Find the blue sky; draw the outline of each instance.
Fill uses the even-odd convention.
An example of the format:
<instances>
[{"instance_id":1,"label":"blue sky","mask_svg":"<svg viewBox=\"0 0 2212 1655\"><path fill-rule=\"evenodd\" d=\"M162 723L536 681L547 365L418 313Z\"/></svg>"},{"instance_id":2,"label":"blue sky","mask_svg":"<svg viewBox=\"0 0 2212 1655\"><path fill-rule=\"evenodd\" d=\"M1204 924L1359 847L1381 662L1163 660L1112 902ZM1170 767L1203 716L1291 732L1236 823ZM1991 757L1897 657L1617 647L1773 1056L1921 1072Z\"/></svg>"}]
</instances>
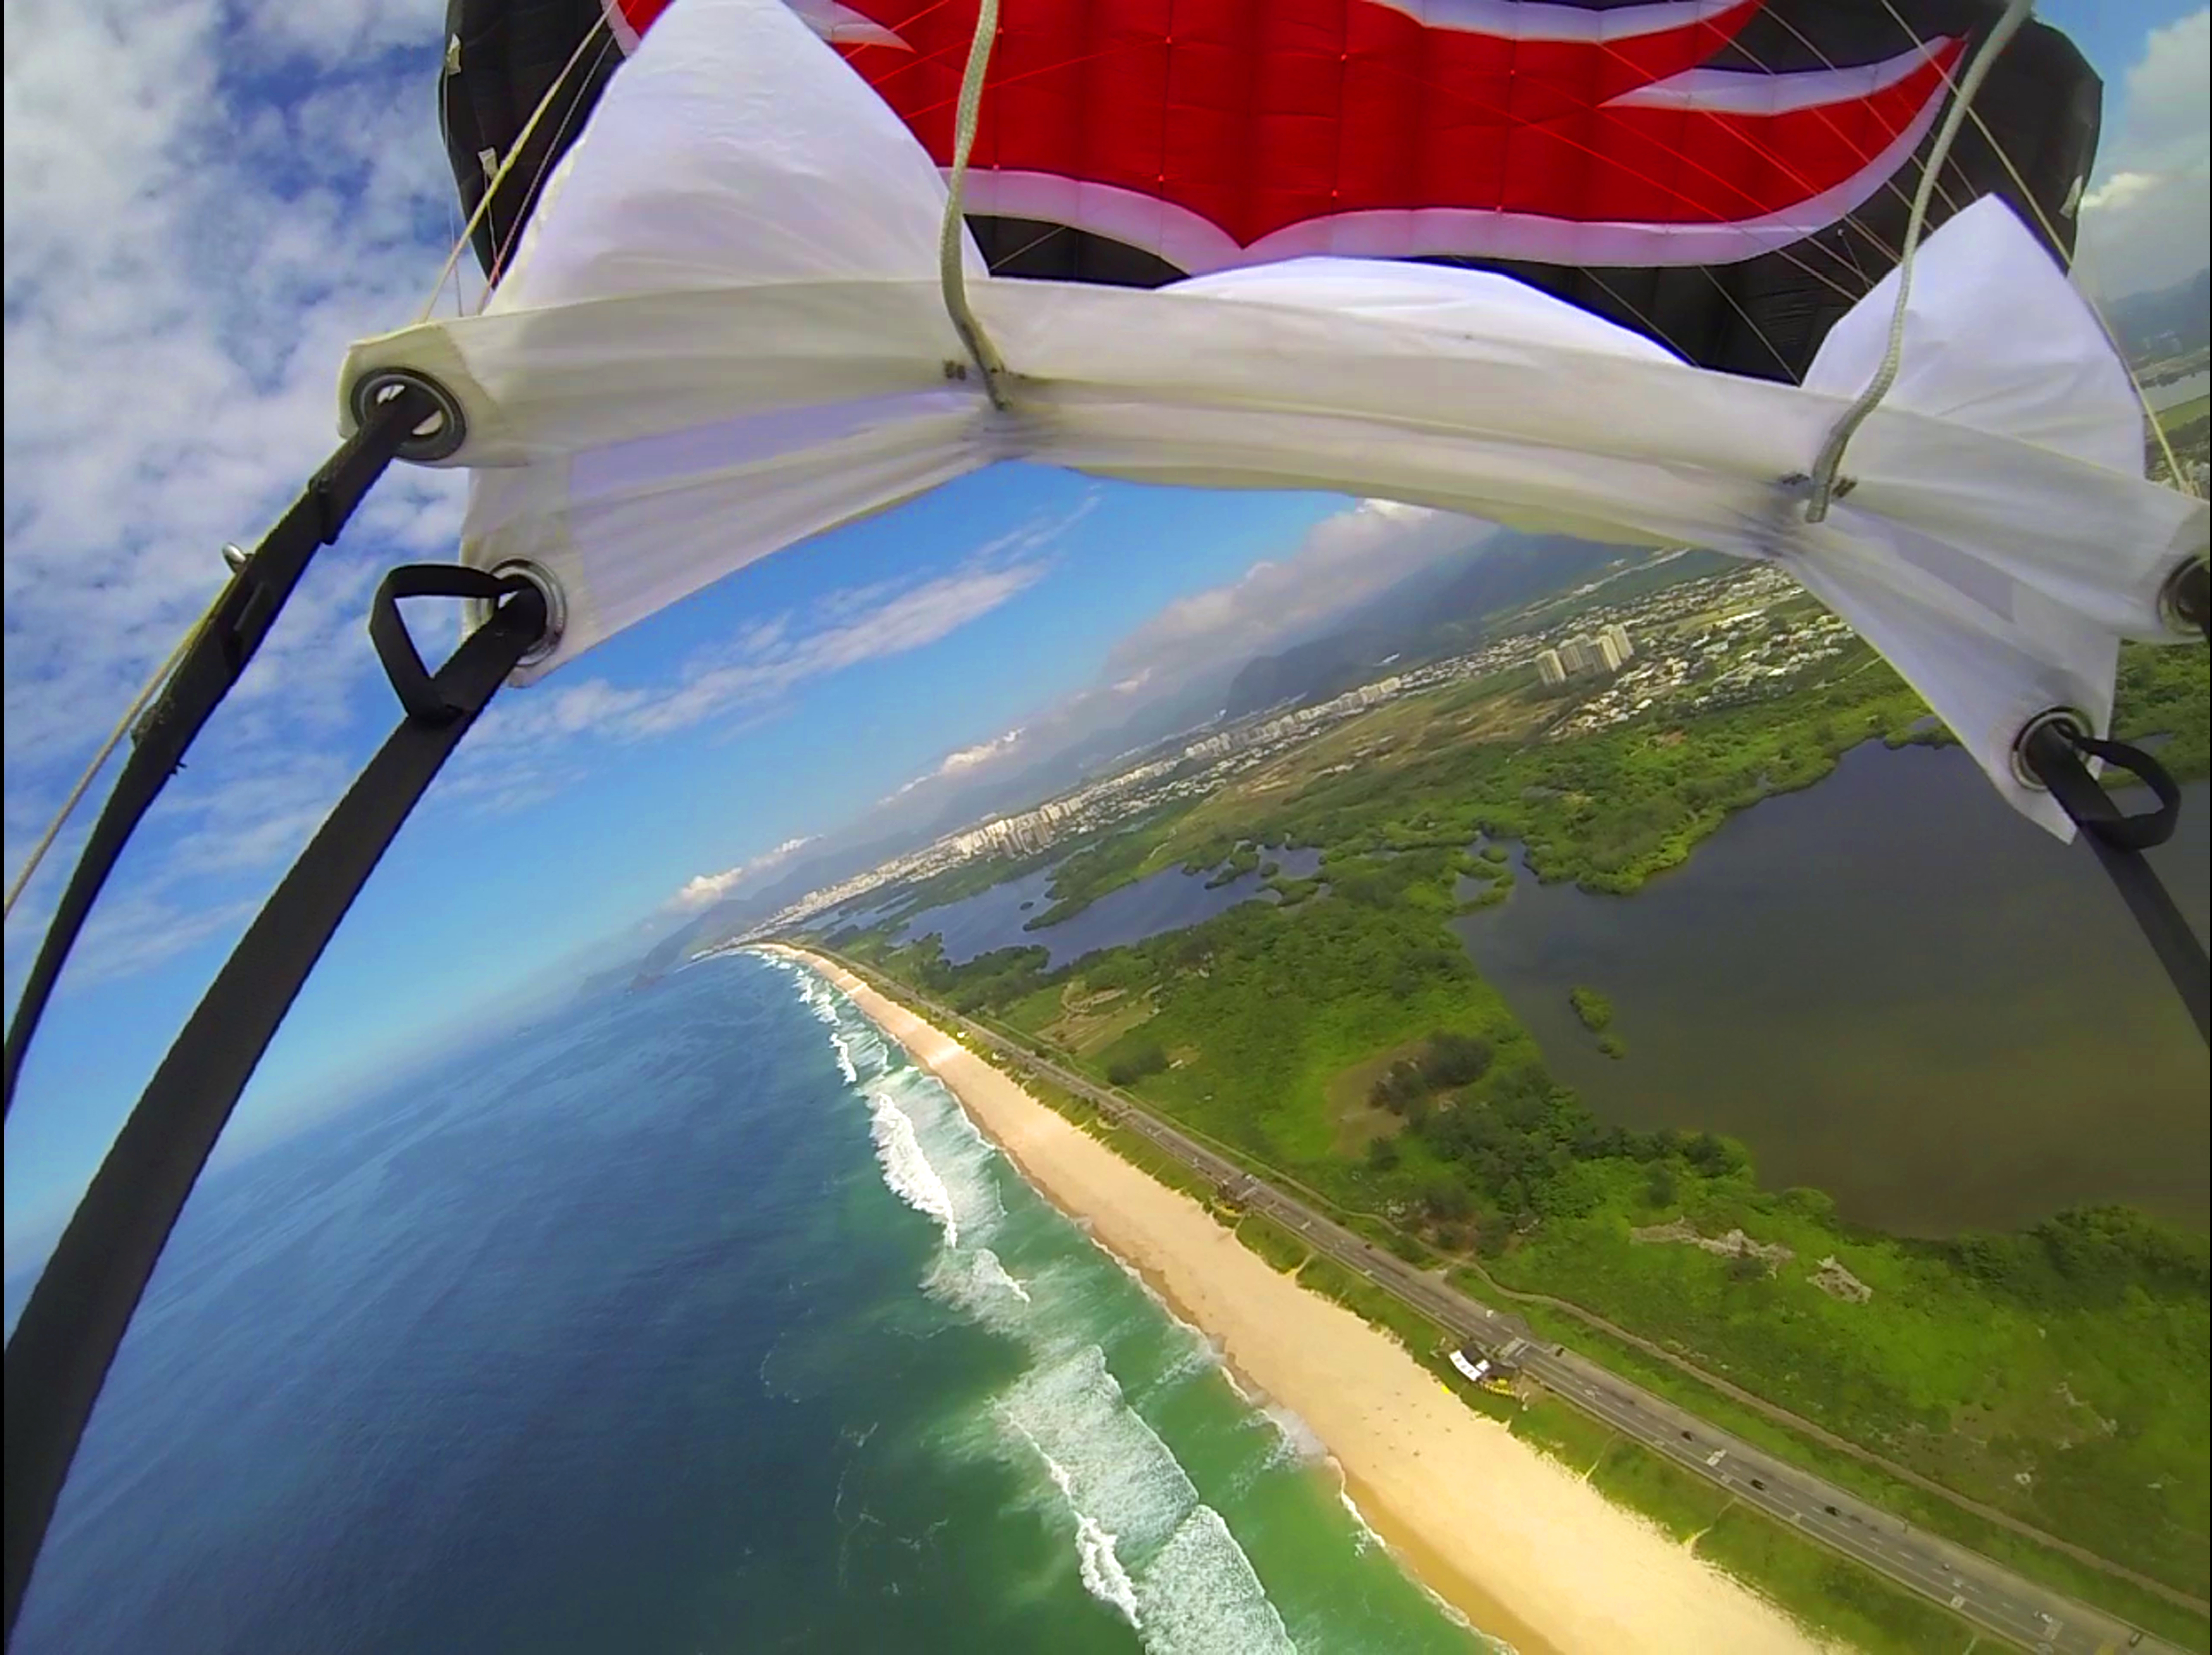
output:
<instances>
[{"instance_id":1,"label":"blue sky","mask_svg":"<svg viewBox=\"0 0 2212 1655\"><path fill-rule=\"evenodd\" d=\"M507 697L466 746L377 874L287 1023L238 1122L241 1142L282 1131L604 949L609 958L679 898L789 842L834 831L910 782L1000 759L1003 738L1202 654L1246 651L1445 544L1434 528L1324 497L1170 493L1009 466L752 567L616 638L540 687ZM10 871L135 687L214 592L224 540L252 542L330 446L331 375L346 342L414 315L456 229L430 105L443 8L426 0L7 0L7 859ZM448 556L460 517L456 478L397 470L339 547L319 560L263 654L127 857L40 1035L6 1132L10 1248L70 1200L257 904L394 718L360 628L368 587L391 562ZM2105 147L2083 236L2109 293L2204 263L2206 16L2203 5L2052 0L2039 13L2071 33L2107 78ZM8 926L10 1006L73 837Z\"/></svg>"}]
</instances>

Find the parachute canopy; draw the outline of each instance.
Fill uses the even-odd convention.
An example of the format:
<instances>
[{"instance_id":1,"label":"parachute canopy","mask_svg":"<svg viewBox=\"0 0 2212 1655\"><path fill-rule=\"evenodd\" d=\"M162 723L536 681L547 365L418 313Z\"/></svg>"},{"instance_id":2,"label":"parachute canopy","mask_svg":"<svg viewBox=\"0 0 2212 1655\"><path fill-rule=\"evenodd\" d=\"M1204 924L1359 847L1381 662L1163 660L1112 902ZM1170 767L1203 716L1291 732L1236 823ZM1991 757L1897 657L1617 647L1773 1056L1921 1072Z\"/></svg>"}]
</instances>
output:
<instances>
[{"instance_id":1,"label":"parachute canopy","mask_svg":"<svg viewBox=\"0 0 2212 1655\"><path fill-rule=\"evenodd\" d=\"M964 203L979 251L992 273L1153 287L1187 276L1309 255L1431 259L1494 268L1660 341L1686 359L1740 374L1798 380L1830 326L1897 261L1923 146L1969 48L2002 13L2002 0L1644 0L1601 6L1512 0L1001 0ZM670 0L453 0L442 103L447 145L465 209L475 212L501 163L514 157L473 238L485 271L503 271L551 164L580 132L608 76L653 27ZM2032 23L2002 53L1944 167L1931 222L1997 195L2055 251L2068 252L2098 135L2100 84L2063 35ZM790 0L795 12L879 94L941 168L951 162L961 77L980 0Z\"/></svg>"},{"instance_id":2,"label":"parachute canopy","mask_svg":"<svg viewBox=\"0 0 2212 1655\"><path fill-rule=\"evenodd\" d=\"M2014 741L2036 715L2063 706L2105 727L2119 638L2166 639L2160 587L2207 539L2205 505L2142 479L2143 415L2124 367L2037 232L1996 194L1966 205L1919 249L1897 383L1850 443L1844 493L1821 522L1807 521L1805 478L1886 355L1899 278L1893 268L1814 341L1799 383L1719 371L1659 338L1498 271L1334 254L1437 246L1427 235L1528 231L1656 253L1726 244L1761 259L1796 254L1805 238L1760 253L1783 216L1891 187L1867 161L1911 148L1942 93L1897 53L1813 71L1821 99L1848 85L1857 132L1800 199L1767 179L1755 217L1721 221L1715 195L1662 224L1659 198L1590 182L1606 218L1478 205L1358 210L1322 230L1247 177L1212 219L1097 183L1014 167L969 178L979 195L1030 220L1053 190L1086 259L1216 255L1218 267L1152 289L996 274L972 234L951 243L975 325L1006 371L987 384L939 268L948 186L929 137L936 96L895 110L882 19L822 0L676 0L586 106L556 91L637 25L624 12L532 50L555 64L528 140L561 149L493 240L498 282L482 314L434 320L355 347L345 386L398 368L426 375L453 396L466 429L449 462L474 469L463 556L486 568L530 564L558 592L564 629L532 676L747 562L1004 459L1028 459L1138 481L1374 496L1613 543L1699 545L1783 566L1850 621L1930 701L2014 806L2062 834L2066 816L2014 773ZM1491 78L1533 131L1674 130L1739 129L1798 113L1789 74L1765 75L1754 118L1736 43L1780 14L1695 0L1600 11L1498 0L1427 0L1428 52L1504 52ZM1332 0L1338 81L1352 82L1347 30L1401 30L1410 0ZM2079 98L2055 106L2063 137L2028 149L2087 163ZM1315 29L1288 4L1235 13L1310 47ZM1138 105L1103 95L1064 135L1121 123ZM1313 142L1350 155L1340 87ZM1515 63L1555 60L1574 67L1517 92ZM1215 15L1195 0L1158 0L1164 27ZM1441 119L1409 96L1362 119ZM914 72L964 52L932 33ZM1711 267L1675 264L1654 277L1708 282ZM1271 129L1294 148L1303 124L1284 113ZM1814 234L1856 246L1844 220Z\"/></svg>"}]
</instances>

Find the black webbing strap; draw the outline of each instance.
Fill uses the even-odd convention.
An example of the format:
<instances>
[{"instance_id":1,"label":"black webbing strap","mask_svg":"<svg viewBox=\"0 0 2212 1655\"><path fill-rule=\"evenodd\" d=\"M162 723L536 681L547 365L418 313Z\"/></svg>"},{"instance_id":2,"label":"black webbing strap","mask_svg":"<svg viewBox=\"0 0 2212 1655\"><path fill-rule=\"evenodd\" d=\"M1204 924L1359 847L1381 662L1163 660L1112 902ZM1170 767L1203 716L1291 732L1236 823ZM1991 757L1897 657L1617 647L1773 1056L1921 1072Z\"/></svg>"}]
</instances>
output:
<instances>
[{"instance_id":1,"label":"black webbing strap","mask_svg":"<svg viewBox=\"0 0 2212 1655\"><path fill-rule=\"evenodd\" d=\"M122 1129L52 1255L5 1348L4 1463L6 1636L11 1640L25 1587L78 1442L113 1357L181 1208L270 1038L358 891L448 756L546 626L546 597L528 581L466 568L396 570L378 591L372 630L386 657L395 635L420 679L404 687L410 710L285 877L205 995ZM398 596L435 595L504 600L434 676L425 673L396 616Z\"/></svg>"},{"instance_id":2,"label":"black webbing strap","mask_svg":"<svg viewBox=\"0 0 2212 1655\"><path fill-rule=\"evenodd\" d=\"M2142 853L2172 836L2182 803L2179 787L2153 756L2129 745L2087 736L2057 722L2045 722L2031 734L2021 750L2025 762L2078 827L2109 875L2208 1044L2212 1044L2212 960ZM2132 816L2124 813L2082 762L2087 754L2126 770L2149 787L2160 801L2155 810Z\"/></svg>"},{"instance_id":3,"label":"black webbing strap","mask_svg":"<svg viewBox=\"0 0 2212 1655\"><path fill-rule=\"evenodd\" d=\"M130 754L76 863L27 979L4 1044L4 1078L0 1078L0 1115L11 1108L21 1064L59 973L102 886L133 832L206 722L240 678L318 549L335 541L360 502L420 427L441 411L428 392L412 386L398 386L341 446L235 574L158 697L134 730Z\"/></svg>"}]
</instances>

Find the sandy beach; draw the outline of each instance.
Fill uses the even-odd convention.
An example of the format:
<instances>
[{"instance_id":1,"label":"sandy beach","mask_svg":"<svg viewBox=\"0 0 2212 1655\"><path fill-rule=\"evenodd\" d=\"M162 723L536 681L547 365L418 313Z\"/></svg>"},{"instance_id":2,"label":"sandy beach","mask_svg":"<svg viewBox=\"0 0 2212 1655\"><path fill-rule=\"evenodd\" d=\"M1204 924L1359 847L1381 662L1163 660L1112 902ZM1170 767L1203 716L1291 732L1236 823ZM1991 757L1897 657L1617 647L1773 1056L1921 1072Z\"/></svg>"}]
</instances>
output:
<instances>
[{"instance_id":1,"label":"sandy beach","mask_svg":"<svg viewBox=\"0 0 2212 1655\"><path fill-rule=\"evenodd\" d=\"M798 955L836 983L921 1064L938 1075L1035 1186L1141 1275L1185 1317L1219 1342L1238 1382L1297 1414L1329 1449L1360 1512L1428 1587L1525 1655L1802 1654L1821 1647L1786 1616L1451 1394L1389 1337L1265 1263L1194 1201L1153 1180L941 1031L828 961Z\"/></svg>"}]
</instances>

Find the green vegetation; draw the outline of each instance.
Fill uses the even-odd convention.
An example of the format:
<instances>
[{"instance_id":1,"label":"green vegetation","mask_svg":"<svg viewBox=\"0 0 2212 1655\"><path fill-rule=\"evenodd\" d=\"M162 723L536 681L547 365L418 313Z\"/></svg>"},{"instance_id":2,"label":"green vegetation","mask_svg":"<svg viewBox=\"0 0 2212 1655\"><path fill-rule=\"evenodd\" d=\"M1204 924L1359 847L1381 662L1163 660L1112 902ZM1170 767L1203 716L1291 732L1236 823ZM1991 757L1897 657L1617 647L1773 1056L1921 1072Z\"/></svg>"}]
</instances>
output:
<instances>
[{"instance_id":1,"label":"green vegetation","mask_svg":"<svg viewBox=\"0 0 2212 1655\"><path fill-rule=\"evenodd\" d=\"M1863 1651L1964 1652L1974 1640L1973 1628L1946 1610L1899 1590L1866 1568L1790 1532L1759 1514L1739 1506L1723 1512L1696 1541L1696 1552L1745 1581L1810 1625Z\"/></svg>"},{"instance_id":2,"label":"green vegetation","mask_svg":"<svg viewBox=\"0 0 2212 1655\"><path fill-rule=\"evenodd\" d=\"M1260 849L1249 844L1238 845L1223 861L1216 872L1206 882L1206 889L1218 888L1258 869L1261 864Z\"/></svg>"},{"instance_id":3,"label":"green vegetation","mask_svg":"<svg viewBox=\"0 0 2212 1655\"><path fill-rule=\"evenodd\" d=\"M1141 820L1104 837L1066 859L1054 876L1050 892L1054 904L1026 922L1024 930L1037 931L1075 916L1097 898L1182 859L1162 855L1162 837L1190 812L1185 805ZM1196 862L1193 873L1212 866L1229 854L1234 845L1220 844L1215 853Z\"/></svg>"},{"instance_id":4,"label":"green vegetation","mask_svg":"<svg viewBox=\"0 0 2212 1655\"><path fill-rule=\"evenodd\" d=\"M2203 1419L2212 1299L2207 1241L2120 1208L2065 1213L2022 1235L1927 1244L1848 1231L1815 1191L1761 1191L1741 1165L1717 1175L1677 1165L1673 1212L1707 1237L1737 1229L1794 1255L1771 1270L1680 1244L1638 1244L1629 1233L1645 1209L1651 1182L1625 1167L1599 1165L1589 1173L1605 1187L1585 1224L1543 1226L1487 1265L1503 1285L1561 1296L1946 1486L2201 1597L2205 1588L2208 1493L2204 1469L2212 1442ZM1829 1257L1873 1294L1858 1301L1820 1267Z\"/></svg>"},{"instance_id":5,"label":"green vegetation","mask_svg":"<svg viewBox=\"0 0 2212 1655\"><path fill-rule=\"evenodd\" d=\"M2157 417L2169 442L2179 455L2185 456L2193 450L2202 451L2206 442L2208 426L2212 426L2212 397L2197 397L2160 411ZM2152 444L2152 451L2156 454L2156 444Z\"/></svg>"},{"instance_id":6,"label":"green vegetation","mask_svg":"<svg viewBox=\"0 0 2212 1655\"><path fill-rule=\"evenodd\" d=\"M1578 1350L1730 1433L1802 1466L1923 1530L1945 1536L2055 1589L2095 1604L2184 1648L2212 1651L2212 1622L2161 1596L2100 1571L2055 1548L2042 1544L1793 1428L1634 1347L1593 1329L1586 1323L1538 1304L1514 1306L1544 1336L1574 1343ZM1454 1286L1496 1305L1509 1303L1470 1270L1454 1271Z\"/></svg>"},{"instance_id":7,"label":"green vegetation","mask_svg":"<svg viewBox=\"0 0 2212 1655\"><path fill-rule=\"evenodd\" d=\"M1685 856L1733 810L1821 776L1860 739L1944 740L1923 704L1868 652L1852 648L1788 688L1788 698L1682 721L1636 722L1568 743L1523 745L1540 713L1518 683L1457 688L1383 707L1250 774L1221 794L1112 834L1066 861L1054 888L1057 916L1161 867L1214 868L1267 844L1318 848L1318 879L1272 881L1284 902L1243 904L1200 924L1051 970L1041 948L1006 949L952 968L932 940L899 947L876 933L848 950L939 1000L1053 1050L1269 1174L1291 1177L1374 1239L1424 1263L1478 1259L1503 1287L1562 1299L1956 1494L2201 1599L2212 1586L2212 1266L2206 1240L2117 1208L2069 1212L2022 1234L1925 1244L1851 1228L1818 1191L1763 1189L1742 1147L1715 1135L1608 1127L1553 1080L1529 1033L1474 968L1450 928L1464 876L1492 873L1478 901L1503 899L1516 837L1538 876L1624 891ZM2204 1618L1791 1429L1559 1311L1516 1305L1532 1322L1738 1433L1921 1524L2183 1645L2212 1645ZM1715 1554L1799 1612L1879 1649L1964 1646L1963 1630L1784 1535L1739 1534L1749 1514L1705 1511L1705 1492L1556 1422L1553 1402L1527 1410L1526 1433L1547 1441L1675 1531L1707 1518ZM2129 739L2164 736L2160 756L2181 776L2206 773L2207 673L2203 649L2127 648L2116 727ZM1290 1263L1294 1240L1246 1217L1247 1244L1434 1358L1442 1336L1433 1323L1322 1259ZM1738 1258L1632 1232L1679 1222L1703 1238L1737 1230L1779 1254ZM1623 1054L1604 995L1577 989L1575 1008L1608 1053ZM1137 1135L1092 1123L1135 1162L1156 1171L1165 1157Z\"/></svg>"},{"instance_id":8,"label":"green vegetation","mask_svg":"<svg viewBox=\"0 0 2212 1655\"><path fill-rule=\"evenodd\" d=\"M1316 1256L1298 1272L1299 1283L1339 1303L1394 1337L1418 1357L1432 1358L1455 1342L1437 1323L1360 1276L1357 1276L1330 1260Z\"/></svg>"},{"instance_id":9,"label":"green vegetation","mask_svg":"<svg viewBox=\"0 0 2212 1655\"><path fill-rule=\"evenodd\" d=\"M1591 987L1577 986L1570 991L1570 1002L1584 1027L1594 1032L1602 1032L1610 1027L1614 1013L1610 998Z\"/></svg>"},{"instance_id":10,"label":"green vegetation","mask_svg":"<svg viewBox=\"0 0 2212 1655\"><path fill-rule=\"evenodd\" d=\"M921 911L973 896L1032 871L1042 862L1040 857L1020 859L994 856L958 863L933 875L896 886L877 907L886 909L885 922L896 922Z\"/></svg>"},{"instance_id":11,"label":"green vegetation","mask_svg":"<svg viewBox=\"0 0 2212 1655\"><path fill-rule=\"evenodd\" d=\"M1239 1241L1279 1271L1291 1274L1297 1273L1311 1256L1310 1250L1280 1226L1261 1214L1248 1214L1234 1227Z\"/></svg>"},{"instance_id":12,"label":"green vegetation","mask_svg":"<svg viewBox=\"0 0 2212 1655\"><path fill-rule=\"evenodd\" d=\"M2208 1348L2212 1348L2204 1243L2133 1216L2075 1215L2003 1245L1970 1239L1948 1249L1850 1232L1817 1192L1761 1190L1741 1147L1710 1134L1641 1133L1603 1126L1550 1077L1534 1044L1445 929L1460 852L1428 848L1384 858L1335 855L1336 894L1292 913L1248 904L1194 928L1083 961L1085 993L1117 990L1157 1007L1139 1031L1079 1060L1097 1074L1141 1052L1174 1057L1127 1083L1163 1112L1448 1254L1478 1251L1505 1286L1567 1298L1959 1492L2202 1596L2206 1572ZM1054 1004L1039 950L1007 950L950 969L928 942L884 956L893 970L963 1009L979 1005L1032 1037ZM1344 1154L1327 1093L1333 1079L1377 1053L1395 1052L1369 1098L1404 1122L1384 1151ZM1709 1237L1735 1227L1794 1255L1779 1270L1745 1272L1693 1246L1636 1244L1630 1229L1677 1217ZM1830 1256L1874 1294L1863 1303L1832 1297L1812 1280L1815 1263ZM1316 1282L1339 1296L1374 1290L1328 1281Z\"/></svg>"},{"instance_id":13,"label":"green vegetation","mask_svg":"<svg viewBox=\"0 0 2212 1655\"><path fill-rule=\"evenodd\" d=\"M1148 1042L1128 1047L1122 1054L1107 1062L1103 1075L1109 1084L1118 1086L1129 1086L1147 1076L1164 1070L1168 1066L1167 1056L1158 1044Z\"/></svg>"},{"instance_id":14,"label":"green vegetation","mask_svg":"<svg viewBox=\"0 0 2212 1655\"><path fill-rule=\"evenodd\" d=\"M2154 737L2166 738L2157 752L2160 762L2179 780L2198 779L2212 773L2212 678L2208 678L2208 653L2202 646L2159 646L2130 642L2122 650L2113 732L2118 739L2138 743Z\"/></svg>"},{"instance_id":15,"label":"green vegetation","mask_svg":"<svg viewBox=\"0 0 2212 1655\"><path fill-rule=\"evenodd\" d=\"M1926 708L1869 648L1856 645L1786 687L1789 698L1698 715L1680 723L1633 722L1574 741L1524 745L1517 738L1546 717L1529 687L1458 688L1395 704L1356 720L1195 807L1165 815L1068 861L1054 895L1088 902L1113 885L1181 861L1211 866L1240 840L1324 847L1323 876L1335 887L1369 877L1377 852L1446 851L1456 873L1483 873L1504 859L1463 850L1479 835L1526 843L1529 866L1544 880L1576 879L1589 889L1626 893L1682 859L1734 811L1825 777L1842 752L1869 735L1905 734ZM1343 771L1335 768L1384 739L1393 745Z\"/></svg>"},{"instance_id":16,"label":"green vegetation","mask_svg":"<svg viewBox=\"0 0 2212 1655\"><path fill-rule=\"evenodd\" d=\"M1674 1538L1686 1542L1705 1532L1732 1502L1732 1496L1717 1486L1626 1439L1617 1439L1596 1464L1590 1479L1594 1486L1617 1501L1651 1515Z\"/></svg>"}]
</instances>

